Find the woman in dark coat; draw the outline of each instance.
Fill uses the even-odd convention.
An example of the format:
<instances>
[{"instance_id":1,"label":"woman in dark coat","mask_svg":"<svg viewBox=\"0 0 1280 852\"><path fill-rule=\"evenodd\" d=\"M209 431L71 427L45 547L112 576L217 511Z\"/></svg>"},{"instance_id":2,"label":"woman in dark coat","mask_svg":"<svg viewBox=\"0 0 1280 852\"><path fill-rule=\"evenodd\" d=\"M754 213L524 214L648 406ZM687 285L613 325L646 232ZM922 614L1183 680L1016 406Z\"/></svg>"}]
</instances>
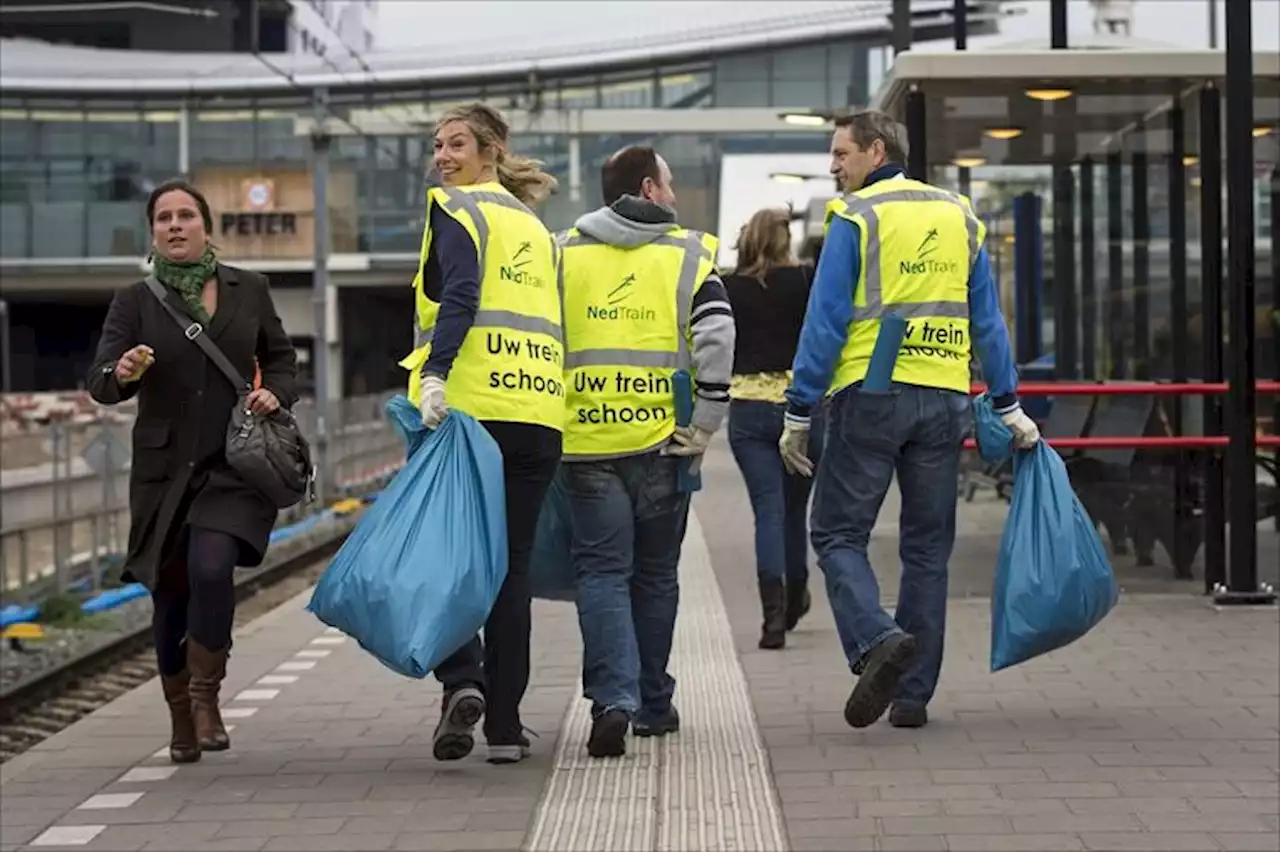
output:
<instances>
[{"instance_id":1,"label":"woman in dark coat","mask_svg":"<svg viewBox=\"0 0 1280 852\"><path fill-rule=\"evenodd\" d=\"M193 322L185 334L143 280L115 293L86 384L94 400L110 406L138 396L130 479L130 532L124 580L144 583L152 593L158 666L172 719L171 759L178 764L197 761L201 752L229 749L229 740L218 709L218 695L229 651L234 610L233 567L261 564L278 513L272 504L240 478L225 462L225 432L239 392L193 341L197 333L206 334L249 382L258 364L262 383L244 400L249 410L264 414L296 401L296 354L275 310L265 276L219 264L211 241L212 215L203 194L183 181L170 181L154 189L145 209L153 236L154 275L164 286L168 303Z\"/></svg>"}]
</instances>

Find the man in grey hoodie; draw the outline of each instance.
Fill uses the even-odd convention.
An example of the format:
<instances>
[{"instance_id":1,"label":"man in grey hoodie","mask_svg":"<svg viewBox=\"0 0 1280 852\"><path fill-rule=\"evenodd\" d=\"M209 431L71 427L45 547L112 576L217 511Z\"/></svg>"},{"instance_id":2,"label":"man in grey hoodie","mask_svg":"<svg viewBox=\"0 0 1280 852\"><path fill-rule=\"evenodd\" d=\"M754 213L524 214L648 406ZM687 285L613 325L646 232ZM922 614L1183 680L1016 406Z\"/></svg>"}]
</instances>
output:
<instances>
[{"instance_id":1,"label":"man in grey hoodie","mask_svg":"<svg viewBox=\"0 0 1280 852\"><path fill-rule=\"evenodd\" d=\"M572 511L578 612L584 647L583 678L585 696L592 701L593 726L587 748L592 757L622 756L629 725L637 736L661 736L679 729L679 717L672 701L675 682L667 671L678 604L677 571L691 495L681 484L680 465L696 465L727 412L736 331L727 292L715 269L716 237L677 225L670 168L650 147L630 146L608 158L601 173L605 206L581 217L572 229L560 235L567 408L562 475ZM679 370L692 376L692 415L687 425L676 425L676 394L680 393Z\"/></svg>"}]
</instances>

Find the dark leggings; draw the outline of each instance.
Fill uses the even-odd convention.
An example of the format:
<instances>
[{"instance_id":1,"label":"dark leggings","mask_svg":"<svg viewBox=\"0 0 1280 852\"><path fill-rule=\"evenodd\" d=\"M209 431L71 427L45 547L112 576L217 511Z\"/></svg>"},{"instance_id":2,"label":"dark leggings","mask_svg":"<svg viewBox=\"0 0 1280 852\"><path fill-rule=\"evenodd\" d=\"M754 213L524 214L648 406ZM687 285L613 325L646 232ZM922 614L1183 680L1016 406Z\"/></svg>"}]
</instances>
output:
<instances>
[{"instance_id":1,"label":"dark leggings","mask_svg":"<svg viewBox=\"0 0 1280 852\"><path fill-rule=\"evenodd\" d=\"M185 549L180 547L160 570L156 586L152 594L154 606L153 626L158 665L161 674L168 676L181 673L186 665L186 636L212 651L219 651L230 643L234 612L233 572L240 552L237 538L226 533L199 527L189 527Z\"/></svg>"},{"instance_id":2,"label":"dark leggings","mask_svg":"<svg viewBox=\"0 0 1280 852\"><path fill-rule=\"evenodd\" d=\"M503 455L509 556L508 573L486 623L483 644L478 638L469 642L439 665L434 674L448 692L472 684L486 693L485 735L490 744L515 745L523 733L518 709L527 688L530 674L530 635L531 627L529 565L541 507L558 465L561 453L561 434L555 430L527 424L488 421L482 423L498 443Z\"/></svg>"}]
</instances>

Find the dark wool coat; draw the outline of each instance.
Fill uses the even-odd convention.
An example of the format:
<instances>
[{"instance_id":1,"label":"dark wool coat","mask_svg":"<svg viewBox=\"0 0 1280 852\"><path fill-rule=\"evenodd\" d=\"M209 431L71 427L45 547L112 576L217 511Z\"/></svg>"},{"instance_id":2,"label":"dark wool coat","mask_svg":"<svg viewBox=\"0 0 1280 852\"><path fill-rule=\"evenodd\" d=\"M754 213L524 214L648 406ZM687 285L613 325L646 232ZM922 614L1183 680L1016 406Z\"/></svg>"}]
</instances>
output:
<instances>
[{"instance_id":1,"label":"dark wool coat","mask_svg":"<svg viewBox=\"0 0 1280 852\"><path fill-rule=\"evenodd\" d=\"M278 514L273 505L248 485L225 462L225 434L238 391L176 323L142 281L115 293L86 385L95 401L110 405L138 396L138 411L133 430L129 496L131 522L124 578L154 589L159 568L170 557L184 523L229 533L240 542L239 566L260 565ZM265 275L218 264L217 271L217 307L206 333L249 382L257 358L263 387L272 391L286 408L298 399L296 353L275 309ZM141 343L153 348L155 361L140 381L122 386L113 375L116 362L127 350ZM191 315L179 296L169 292L169 302L187 317Z\"/></svg>"}]
</instances>

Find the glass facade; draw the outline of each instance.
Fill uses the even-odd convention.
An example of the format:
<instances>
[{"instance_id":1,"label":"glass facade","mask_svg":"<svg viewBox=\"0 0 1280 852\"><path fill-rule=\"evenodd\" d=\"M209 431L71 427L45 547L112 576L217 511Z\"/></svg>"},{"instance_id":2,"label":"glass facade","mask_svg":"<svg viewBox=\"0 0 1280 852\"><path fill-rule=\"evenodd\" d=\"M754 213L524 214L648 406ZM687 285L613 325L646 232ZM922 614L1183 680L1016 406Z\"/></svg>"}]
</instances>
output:
<instances>
[{"instance_id":1,"label":"glass facade","mask_svg":"<svg viewBox=\"0 0 1280 852\"><path fill-rule=\"evenodd\" d=\"M243 208L239 184L255 180L274 181L279 196L286 176L310 170L310 140L295 133L295 120L312 115L307 92L271 97L222 97L190 102L49 100L23 96L9 89L0 101L0 258L135 258L146 254L149 241L143 210L146 196L157 183L185 172L198 183L210 180L226 185L218 203ZM770 107L824 110L864 101L880 73L878 47L849 40L722 56L691 66L641 69L543 81L540 92L479 87L376 96L335 100L334 112L378 109L408 127L411 115L478 98L505 109L540 103L543 109ZM515 128L514 148L544 161L561 185L541 211L550 225L561 228L600 202L599 172L605 158L624 143L645 142L657 146L674 168L684 221L691 227L715 228L720 156L724 152L823 151L826 134L623 136L579 136L580 189L571 192L569 137L522 134ZM391 255L417 252L422 224L423 179L431 154L431 139L420 135L339 136L330 152L335 227L349 215L350 239L334 239L333 250ZM300 243L289 256L307 257Z\"/></svg>"}]
</instances>

